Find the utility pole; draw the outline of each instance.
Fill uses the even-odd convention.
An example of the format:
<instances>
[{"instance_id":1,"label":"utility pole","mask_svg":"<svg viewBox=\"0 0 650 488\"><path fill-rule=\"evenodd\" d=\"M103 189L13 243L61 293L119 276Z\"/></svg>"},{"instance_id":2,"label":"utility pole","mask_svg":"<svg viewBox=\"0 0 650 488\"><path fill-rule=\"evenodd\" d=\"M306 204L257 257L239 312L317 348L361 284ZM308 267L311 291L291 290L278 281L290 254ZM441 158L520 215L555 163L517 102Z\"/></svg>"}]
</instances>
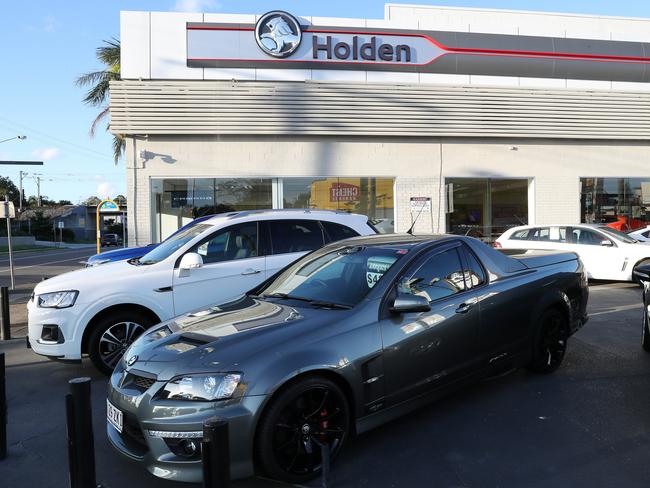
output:
<instances>
[{"instance_id":1,"label":"utility pole","mask_svg":"<svg viewBox=\"0 0 650 488\"><path fill-rule=\"evenodd\" d=\"M36 176L37 188L37 206L40 207L41 207L41 195L40 186L41 178L40 176Z\"/></svg>"},{"instance_id":2,"label":"utility pole","mask_svg":"<svg viewBox=\"0 0 650 488\"><path fill-rule=\"evenodd\" d=\"M22 213L23 201L23 180L24 174L23 170L19 171L19 213Z\"/></svg>"}]
</instances>

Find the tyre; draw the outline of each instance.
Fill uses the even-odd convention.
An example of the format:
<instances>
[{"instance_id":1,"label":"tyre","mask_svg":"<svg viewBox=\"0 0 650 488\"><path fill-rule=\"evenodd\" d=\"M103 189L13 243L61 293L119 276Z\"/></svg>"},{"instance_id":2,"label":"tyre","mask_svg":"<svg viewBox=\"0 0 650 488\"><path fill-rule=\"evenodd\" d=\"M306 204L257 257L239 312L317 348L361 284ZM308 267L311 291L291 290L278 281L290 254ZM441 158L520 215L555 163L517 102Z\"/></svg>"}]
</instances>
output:
<instances>
[{"instance_id":1,"label":"tyre","mask_svg":"<svg viewBox=\"0 0 650 488\"><path fill-rule=\"evenodd\" d=\"M648 311L644 305L643 315L644 314L643 322L642 335L642 346L644 350L650 352L650 327L648 315Z\"/></svg>"},{"instance_id":2,"label":"tyre","mask_svg":"<svg viewBox=\"0 0 650 488\"><path fill-rule=\"evenodd\" d=\"M140 312L128 311L117 311L99 320L93 327L88 344L88 353L91 360L97 369L107 375L111 373L130 344L147 329L154 324L153 320Z\"/></svg>"},{"instance_id":3,"label":"tyre","mask_svg":"<svg viewBox=\"0 0 650 488\"><path fill-rule=\"evenodd\" d=\"M549 309L540 316L539 324L533 340L532 349L532 359L528 366L531 371L541 374L548 374L557 370L562 363L565 355L567 342L569 334L568 326L566 316L556 309Z\"/></svg>"},{"instance_id":4,"label":"tyre","mask_svg":"<svg viewBox=\"0 0 650 488\"><path fill-rule=\"evenodd\" d=\"M271 402L262 414L255 445L255 453L258 466L269 477L290 483L302 483L319 475L322 469L321 452L321 444L329 446L330 461L336 457L347 440L350 429L350 408L343 392L335 383L325 378L317 377L310 377L298 381L280 392Z\"/></svg>"}]
</instances>

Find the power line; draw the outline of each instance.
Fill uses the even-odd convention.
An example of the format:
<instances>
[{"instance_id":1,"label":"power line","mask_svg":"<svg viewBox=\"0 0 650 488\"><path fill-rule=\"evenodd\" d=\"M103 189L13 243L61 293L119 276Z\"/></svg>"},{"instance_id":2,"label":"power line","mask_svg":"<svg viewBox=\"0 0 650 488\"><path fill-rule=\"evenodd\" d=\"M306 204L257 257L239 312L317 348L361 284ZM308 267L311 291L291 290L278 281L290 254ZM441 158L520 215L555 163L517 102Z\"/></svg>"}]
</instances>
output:
<instances>
[{"instance_id":1,"label":"power line","mask_svg":"<svg viewBox=\"0 0 650 488\"><path fill-rule=\"evenodd\" d=\"M35 139L43 139L47 142L53 141L59 144L66 145L70 148L74 148L74 150L86 152L86 158L91 154L96 158L97 157L113 161L113 159L105 154L69 141L53 136L20 123L11 120L1 115L0 119L5 121L4 123L0 122L0 125L13 129L12 125L36 135Z\"/></svg>"}]
</instances>

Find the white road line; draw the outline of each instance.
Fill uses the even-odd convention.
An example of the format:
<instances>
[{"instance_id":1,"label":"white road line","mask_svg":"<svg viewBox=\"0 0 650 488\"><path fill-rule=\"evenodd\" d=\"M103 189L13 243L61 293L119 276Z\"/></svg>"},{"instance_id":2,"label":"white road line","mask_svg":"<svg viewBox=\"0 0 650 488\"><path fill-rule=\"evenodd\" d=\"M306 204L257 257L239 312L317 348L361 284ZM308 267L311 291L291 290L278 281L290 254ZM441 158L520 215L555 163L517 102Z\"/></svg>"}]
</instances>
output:
<instances>
[{"instance_id":1,"label":"white road line","mask_svg":"<svg viewBox=\"0 0 650 488\"><path fill-rule=\"evenodd\" d=\"M600 311L594 312L590 312L589 315L590 317L605 314L623 311L639 309L643 309L643 304L634 304L632 305L625 305L611 308Z\"/></svg>"},{"instance_id":2,"label":"white road line","mask_svg":"<svg viewBox=\"0 0 650 488\"><path fill-rule=\"evenodd\" d=\"M62 263L63 262L74 261L80 259L80 256L63 260L53 261L31 265L26 266L16 267L15 266L14 271L36 267L40 266L44 266L52 264ZM0 270L0 274L5 273L9 273L9 268L5 268L7 269Z\"/></svg>"}]
</instances>

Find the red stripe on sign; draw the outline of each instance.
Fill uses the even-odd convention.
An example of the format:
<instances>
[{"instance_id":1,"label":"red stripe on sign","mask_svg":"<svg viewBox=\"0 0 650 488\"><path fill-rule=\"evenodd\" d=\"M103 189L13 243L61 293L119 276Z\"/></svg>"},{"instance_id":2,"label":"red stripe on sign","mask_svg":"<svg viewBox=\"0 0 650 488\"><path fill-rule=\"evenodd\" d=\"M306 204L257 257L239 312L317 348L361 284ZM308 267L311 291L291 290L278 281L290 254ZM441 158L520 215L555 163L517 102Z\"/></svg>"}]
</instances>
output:
<instances>
[{"instance_id":1,"label":"red stripe on sign","mask_svg":"<svg viewBox=\"0 0 650 488\"><path fill-rule=\"evenodd\" d=\"M314 33L383 36L410 37L422 38L449 54L489 55L498 56L578 60L609 62L650 63L650 57L575 53L540 51L509 50L474 48L457 48L446 46L435 39L425 34L375 31L337 30L326 30L315 28L307 28L303 32ZM331 64L369 64L406 65L402 63L372 63L341 61L298 60L298 61L285 59L279 60L263 60L216 58L207 58L201 59L193 58L194 61L222 60L227 61L279 62L319 62ZM188 26L186 30L220 30L243 31L254 31L254 27L228 27L206 26ZM412 63L408 66L424 66L431 63ZM435 57L431 62L435 61L439 57Z\"/></svg>"}]
</instances>

